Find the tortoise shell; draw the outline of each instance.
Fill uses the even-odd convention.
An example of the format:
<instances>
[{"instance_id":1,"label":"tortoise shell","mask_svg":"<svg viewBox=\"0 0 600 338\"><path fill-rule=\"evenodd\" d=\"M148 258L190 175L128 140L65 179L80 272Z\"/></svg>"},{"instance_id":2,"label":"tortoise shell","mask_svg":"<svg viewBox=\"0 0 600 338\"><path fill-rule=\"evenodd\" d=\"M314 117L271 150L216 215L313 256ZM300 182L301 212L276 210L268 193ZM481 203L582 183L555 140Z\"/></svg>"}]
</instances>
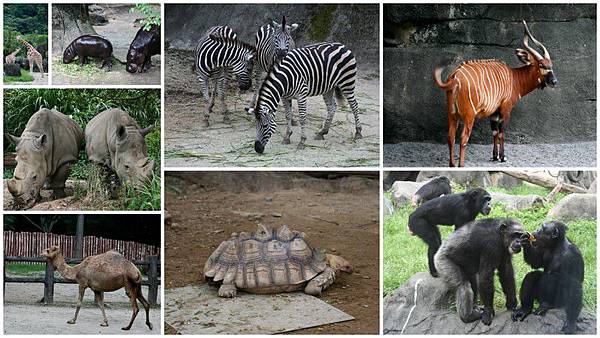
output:
<instances>
[{"instance_id":1,"label":"tortoise shell","mask_svg":"<svg viewBox=\"0 0 600 338\"><path fill-rule=\"evenodd\" d=\"M305 234L290 230L284 225L278 229L268 229L261 224L255 233L233 233L231 238L221 243L208 259L204 268L204 275L207 280L224 284L233 284L238 288L249 292L260 293L287 292L302 289L304 284L326 269L325 255L323 251L312 248L305 238Z\"/></svg>"}]
</instances>

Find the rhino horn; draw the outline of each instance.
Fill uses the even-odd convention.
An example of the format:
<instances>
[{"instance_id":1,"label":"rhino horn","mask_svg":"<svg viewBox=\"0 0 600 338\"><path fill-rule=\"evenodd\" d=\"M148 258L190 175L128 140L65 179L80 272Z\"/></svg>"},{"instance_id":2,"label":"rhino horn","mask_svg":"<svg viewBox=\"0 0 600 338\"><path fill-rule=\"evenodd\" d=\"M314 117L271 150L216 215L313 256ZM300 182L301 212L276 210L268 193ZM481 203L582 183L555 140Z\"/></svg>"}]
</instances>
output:
<instances>
[{"instance_id":1,"label":"rhino horn","mask_svg":"<svg viewBox=\"0 0 600 338\"><path fill-rule=\"evenodd\" d=\"M19 143L21 138L16 136L14 136L10 134L6 133L5 135L15 146Z\"/></svg>"},{"instance_id":2,"label":"rhino horn","mask_svg":"<svg viewBox=\"0 0 600 338\"><path fill-rule=\"evenodd\" d=\"M143 136L147 135L149 133L153 130L154 130L154 125L150 125L152 126L149 126L145 128L139 130L140 134Z\"/></svg>"}]
</instances>

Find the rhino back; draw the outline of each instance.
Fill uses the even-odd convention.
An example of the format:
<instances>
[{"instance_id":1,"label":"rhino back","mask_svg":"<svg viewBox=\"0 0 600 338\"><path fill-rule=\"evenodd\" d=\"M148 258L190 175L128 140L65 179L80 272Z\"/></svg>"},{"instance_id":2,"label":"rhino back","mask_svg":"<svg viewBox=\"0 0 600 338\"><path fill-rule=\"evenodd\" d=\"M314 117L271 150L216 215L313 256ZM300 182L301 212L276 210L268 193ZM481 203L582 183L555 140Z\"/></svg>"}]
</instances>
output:
<instances>
[{"instance_id":1,"label":"rhino back","mask_svg":"<svg viewBox=\"0 0 600 338\"><path fill-rule=\"evenodd\" d=\"M85 129L86 151L89 160L95 163L106 165L114 169L117 135L117 128L119 125L135 127L139 129L138 123L125 112L117 108L111 108L100 113L89 121Z\"/></svg>"},{"instance_id":2,"label":"rhino back","mask_svg":"<svg viewBox=\"0 0 600 338\"><path fill-rule=\"evenodd\" d=\"M47 175L52 175L60 166L68 162L72 162L77 160L79 151L81 147L83 138L83 131L79 125L66 115L56 111L42 108L30 117L23 134L29 133L37 136L45 134L48 142L46 147L47 151L45 155L48 171Z\"/></svg>"}]
</instances>

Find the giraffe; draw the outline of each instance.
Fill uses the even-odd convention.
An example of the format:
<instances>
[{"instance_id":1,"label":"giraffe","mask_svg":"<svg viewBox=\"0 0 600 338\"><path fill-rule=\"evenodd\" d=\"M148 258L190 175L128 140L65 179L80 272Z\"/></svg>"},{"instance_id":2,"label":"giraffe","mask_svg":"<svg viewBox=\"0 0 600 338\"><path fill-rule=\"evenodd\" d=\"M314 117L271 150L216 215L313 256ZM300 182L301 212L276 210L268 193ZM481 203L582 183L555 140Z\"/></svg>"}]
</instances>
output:
<instances>
[{"instance_id":1,"label":"giraffe","mask_svg":"<svg viewBox=\"0 0 600 338\"><path fill-rule=\"evenodd\" d=\"M27 48L27 56L29 63L30 69L30 73L33 73L33 63L35 62L37 65L41 73L41 77L43 78L44 74L43 66L42 61L43 61L41 53L40 53L30 44L26 41L20 36L16 36L16 40L22 44Z\"/></svg>"},{"instance_id":2,"label":"giraffe","mask_svg":"<svg viewBox=\"0 0 600 338\"><path fill-rule=\"evenodd\" d=\"M15 63L16 55L17 54L19 53L20 49L21 48L17 48L15 51L5 57L5 62L6 64L10 64Z\"/></svg>"}]
</instances>

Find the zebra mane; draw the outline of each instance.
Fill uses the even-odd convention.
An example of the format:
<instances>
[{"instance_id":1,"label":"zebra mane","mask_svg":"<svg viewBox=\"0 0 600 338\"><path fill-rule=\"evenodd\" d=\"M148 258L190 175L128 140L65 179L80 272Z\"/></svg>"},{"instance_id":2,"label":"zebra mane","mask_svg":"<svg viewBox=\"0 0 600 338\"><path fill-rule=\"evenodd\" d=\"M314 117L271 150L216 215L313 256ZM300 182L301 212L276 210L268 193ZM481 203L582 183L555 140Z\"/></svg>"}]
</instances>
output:
<instances>
[{"instance_id":1,"label":"zebra mane","mask_svg":"<svg viewBox=\"0 0 600 338\"><path fill-rule=\"evenodd\" d=\"M208 36L211 40L222 43L227 44L235 45L242 48L250 51L256 54L256 47L243 41L239 40L236 38L231 38L217 34L213 33Z\"/></svg>"}]
</instances>

